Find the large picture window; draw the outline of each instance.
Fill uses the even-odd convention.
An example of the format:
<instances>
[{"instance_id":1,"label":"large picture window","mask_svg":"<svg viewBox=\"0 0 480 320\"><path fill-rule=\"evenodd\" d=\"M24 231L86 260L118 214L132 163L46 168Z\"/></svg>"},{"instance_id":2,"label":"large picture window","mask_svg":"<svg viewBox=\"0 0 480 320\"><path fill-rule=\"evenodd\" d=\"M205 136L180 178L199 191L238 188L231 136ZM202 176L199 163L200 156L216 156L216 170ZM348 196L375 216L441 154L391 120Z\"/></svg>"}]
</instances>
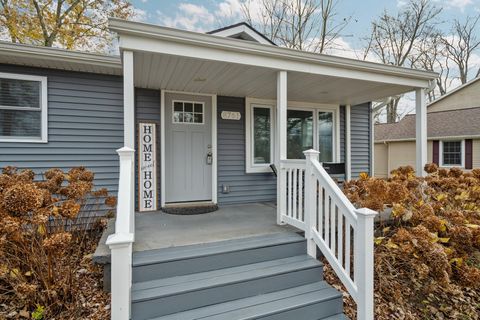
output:
<instances>
[{"instance_id":1,"label":"large picture window","mask_svg":"<svg viewBox=\"0 0 480 320\"><path fill-rule=\"evenodd\" d=\"M442 144L441 155L441 165L447 167L451 167L455 166L462 167L464 166L464 158L463 154L464 154L463 150L464 148L462 139L455 141L442 141L441 146Z\"/></svg>"},{"instance_id":2,"label":"large picture window","mask_svg":"<svg viewBox=\"0 0 480 320\"><path fill-rule=\"evenodd\" d=\"M45 77L40 77L36 76L0 73L0 141L7 142L47 142L47 81Z\"/></svg>"},{"instance_id":3,"label":"large picture window","mask_svg":"<svg viewBox=\"0 0 480 320\"><path fill-rule=\"evenodd\" d=\"M338 106L308 104L305 106L300 103L291 103L287 110L287 122L286 126L287 134L287 159L304 159L304 151L312 148L320 152L319 158L320 162L333 162L338 161L339 138L338 125L339 110ZM275 101L269 103L265 100L247 99L246 114L246 173L265 172L271 172L270 164L274 163L274 141L276 121L275 114Z\"/></svg>"},{"instance_id":4,"label":"large picture window","mask_svg":"<svg viewBox=\"0 0 480 320\"><path fill-rule=\"evenodd\" d=\"M303 159L304 157L303 151L313 148L313 136L314 124L313 111L299 110L287 110L287 159Z\"/></svg>"}]
</instances>

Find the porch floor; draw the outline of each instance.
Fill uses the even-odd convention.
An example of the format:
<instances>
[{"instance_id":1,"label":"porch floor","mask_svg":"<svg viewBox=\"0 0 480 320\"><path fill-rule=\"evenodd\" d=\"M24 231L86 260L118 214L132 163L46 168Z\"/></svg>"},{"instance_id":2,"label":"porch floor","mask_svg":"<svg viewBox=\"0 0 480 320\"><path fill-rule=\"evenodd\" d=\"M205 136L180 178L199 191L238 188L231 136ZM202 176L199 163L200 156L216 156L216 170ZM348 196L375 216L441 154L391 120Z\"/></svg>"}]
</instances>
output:
<instances>
[{"instance_id":1,"label":"porch floor","mask_svg":"<svg viewBox=\"0 0 480 320\"><path fill-rule=\"evenodd\" d=\"M136 225L135 242L133 246L133 251L141 251L215 242L284 232L297 232L298 230L288 225L280 226L276 224L276 206L271 203L251 203L253 204L229 205L220 206L219 210L210 213L197 215L176 215L166 214L160 211L145 213L136 213ZM95 253L97 262L110 256L110 250L105 244L107 237L114 232L114 220L112 219L102 237Z\"/></svg>"}]
</instances>

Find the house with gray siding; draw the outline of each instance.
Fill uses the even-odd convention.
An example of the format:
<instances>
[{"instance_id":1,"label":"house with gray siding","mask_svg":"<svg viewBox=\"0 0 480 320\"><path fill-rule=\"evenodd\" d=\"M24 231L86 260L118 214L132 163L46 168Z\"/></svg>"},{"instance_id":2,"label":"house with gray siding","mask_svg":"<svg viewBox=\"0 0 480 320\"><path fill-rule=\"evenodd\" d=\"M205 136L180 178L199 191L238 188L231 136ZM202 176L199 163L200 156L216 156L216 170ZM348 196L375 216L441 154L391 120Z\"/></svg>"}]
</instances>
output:
<instances>
[{"instance_id":1,"label":"house with gray siding","mask_svg":"<svg viewBox=\"0 0 480 320\"><path fill-rule=\"evenodd\" d=\"M300 51L278 47L246 23L241 23L204 34L111 18L110 29L118 34L120 56L110 56L0 42L0 165L34 169L38 173L54 166L65 170L83 165L95 173L95 185L118 194L117 215L109 227L96 253L96 262L106 263L107 277L111 271L112 319L197 319L200 314L209 319L240 319L239 314L249 314L248 318L289 319L299 316L303 319L343 319L341 295L323 281L320 263L314 259L317 248L344 273L340 277L357 301L360 319L367 319L374 309L368 258L374 259L367 232L361 228L374 225L359 222L372 216L368 210L358 211L343 195L335 182L356 178L363 172L373 175L373 133L371 101L411 91L417 94L417 167L422 168L427 158L422 156L426 143L425 90L436 77L434 73ZM367 271L362 277L352 278L349 245L333 238L341 232L355 243L355 272ZM217 212L196 216L179 216L161 213L201 207L219 208Z\"/></svg>"}]
</instances>

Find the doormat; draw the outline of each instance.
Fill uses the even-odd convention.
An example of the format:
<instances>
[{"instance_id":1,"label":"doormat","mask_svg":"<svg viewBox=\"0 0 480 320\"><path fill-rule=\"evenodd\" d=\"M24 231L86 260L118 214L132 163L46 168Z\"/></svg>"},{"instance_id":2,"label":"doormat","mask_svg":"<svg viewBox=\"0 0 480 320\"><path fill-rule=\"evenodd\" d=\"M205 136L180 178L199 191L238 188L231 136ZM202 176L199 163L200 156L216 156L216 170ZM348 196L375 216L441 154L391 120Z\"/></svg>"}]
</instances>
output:
<instances>
[{"instance_id":1,"label":"doormat","mask_svg":"<svg viewBox=\"0 0 480 320\"><path fill-rule=\"evenodd\" d=\"M192 215L203 214L216 211L218 210L218 205L212 204L212 205L190 206L186 206L164 207L160 210L168 214L179 215Z\"/></svg>"}]
</instances>

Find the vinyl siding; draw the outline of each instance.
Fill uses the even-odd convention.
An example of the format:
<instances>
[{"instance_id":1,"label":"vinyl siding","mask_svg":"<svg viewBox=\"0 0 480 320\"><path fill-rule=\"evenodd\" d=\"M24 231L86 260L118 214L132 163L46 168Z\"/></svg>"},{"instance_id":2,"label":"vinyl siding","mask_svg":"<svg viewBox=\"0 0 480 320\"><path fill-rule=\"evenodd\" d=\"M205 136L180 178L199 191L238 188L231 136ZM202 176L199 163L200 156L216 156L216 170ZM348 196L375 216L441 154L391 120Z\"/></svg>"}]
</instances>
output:
<instances>
[{"instance_id":1,"label":"vinyl siding","mask_svg":"<svg viewBox=\"0 0 480 320\"><path fill-rule=\"evenodd\" d=\"M123 86L121 77L35 68L7 65L0 65L0 72L28 74L48 77L48 143L0 142L0 167L12 165L21 168L31 168L38 174L50 168L56 167L65 170L78 166L84 166L95 173L95 186L99 188L104 187L116 194L118 186L118 157L115 150L123 146Z\"/></svg>"},{"instance_id":2,"label":"vinyl siding","mask_svg":"<svg viewBox=\"0 0 480 320\"><path fill-rule=\"evenodd\" d=\"M476 139L475 138L472 142L472 167L475 168L480 168L480 140Z\"/></svg>"},{"instance_id":3,"label":"vinyl siding","mask_svg":"<svg viewBox=\"0 0 480 320\"><path fill-rule=\"evenodd\" d=\"M365 103L365 104L353 106L351 108L351 146L352 178L357 178L361 172L365 172L370 173L371 147L371 126L370 103Z\"/></svg>"},{"instance_id":4,"label":"vinyl siding","mask_svg":"<svg viewBox=\"0 0 480 320\"><path fill-rule=\"evenodd\" d=\"M160 141L161 143L160 130L160 90L144 89L136 88L135 93L135 107L136 129L135 150L138 150L138 122L152 122L156 123L156 144L157 176L157 208L160 209L161 199L160 200L161 192L161 169L160 164L161 154ZM135 161L135 176L136 204L136 208L138 208L138 172L138 155L136 152Z\"/></svg>"},{"instance_id":5,"label":"vinyl siding","mask_svg":"<svg viewBox=\"0 0 480 320\"><path fill-rule=\"evenodd\" d=\"M218 165L218 204L240 203L270 201L275 201L276 197L276 179L272 173L246 173L245 152L245 98L227 97L219 96L217 99L217 132L218 136L217 141ZM241 116L241 120L225 120L221 119L221 111L231 111L240 112ZM226 185L230 187L230 193L222 193L222 185Z\"/></svg>"}]
</instances>

